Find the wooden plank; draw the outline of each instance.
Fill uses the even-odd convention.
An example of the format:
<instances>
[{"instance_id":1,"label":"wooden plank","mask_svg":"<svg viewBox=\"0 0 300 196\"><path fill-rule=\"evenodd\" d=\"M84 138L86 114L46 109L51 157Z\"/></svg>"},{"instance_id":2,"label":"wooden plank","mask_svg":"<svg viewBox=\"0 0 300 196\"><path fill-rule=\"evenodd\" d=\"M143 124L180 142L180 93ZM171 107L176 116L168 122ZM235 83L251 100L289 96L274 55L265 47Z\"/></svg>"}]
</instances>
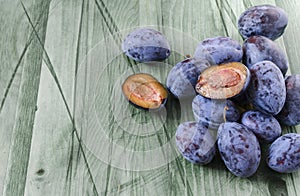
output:
<instances>
[{"instance_id":1,"label":"wooden plank","mask_svg":"<svg viewBox=\"0 0 300 196\"><path fill-rule=\"evenodd\" d=\"M34 32L40 37L34 36L28 48L28 50L24 58L24 63L22 71L22 76L17 106L15 122L13 130L10 150L8 159L7 174L5 180L3 195L23 195L24 193L26 181L27 169L30 151L32 134L33 124L35 116L37 95L39 83L42 58L43 52L40 48L40 44L44 42L48 13L49 1L44 1L41 3L35 2L33 3L34 13L32 14L30 23L34 23L39 22L41 26L40 31ZM23 7L27 16L27 10Z\"/></svg>"},{"instance_id":2,"label":"wooden plank","mask_svg":"<svg viewBox=\"0 0 300 196\"><path fill-rule=\"evenodd\" d=\"M0 192L3 192L7 164L12 130L15 122L15 115L21 77L22 61L24 54L28 47L27 48L28 39L24 39L25 36L27 38L29 33L27 27L28 23L23 21L24 12L17 1L2 1L0 9L0 15L1 24L0 29L1 33L0 40L1 45L0 50L0 99L0 153L1 153L0 160Z\"/></svg>"},{"instance_id":3,"label":"wooden plank","mask_svg":"<svg viewBox=\"0 0 300 196\"><path fill-rule=\"evenodd\" d=\"M26 195L96 195L90 181L90 177L87 173L87 167L84 162L74 132L75 128L73 120L75 93L74 89L76 84L76 72L82 53L86 52L81 44L85 44L86 38L81 36L87 32L87 24L88 18L86 18L88 5L88 1L51 1L50 14L48 22L47 34L47 38L45 42L45 50L46 56L43 63L39 97L37 104L39 109L35 120L34 135L32 143L32 151L29 164L28 178L26 188Z\"/></svg>"}]
</instances>

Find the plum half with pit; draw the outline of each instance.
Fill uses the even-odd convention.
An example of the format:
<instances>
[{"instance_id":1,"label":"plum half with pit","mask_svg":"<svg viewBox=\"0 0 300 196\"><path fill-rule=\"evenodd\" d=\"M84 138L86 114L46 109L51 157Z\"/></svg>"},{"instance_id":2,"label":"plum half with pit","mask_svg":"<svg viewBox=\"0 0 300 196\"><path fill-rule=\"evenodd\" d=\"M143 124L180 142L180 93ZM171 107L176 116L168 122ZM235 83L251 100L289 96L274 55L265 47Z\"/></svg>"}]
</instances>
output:
<instances>
[{"instance_id":1,"label":"plum half with pit","mask_svg":"<svg viewBox=\"0 0 300 196\"><path fill-rule=\"evenodd\" d=\"M245 91L249 83L250 79L250 73L247 67L241 63L237 62L233 62L220 65L212 66L203 71L200 75L197 83L195 88L198 93L207 98L216 99L225 99L233 97L238 95Z\"/></svg>"},{"instance_id":2,"label":"plum half with pit","mask_svg":"<svg viewBox=\"0 0 300 196\"><path fill-rule=\"evenodd\" d=\"M155 78L152 75L144 73L139 73L137 74L133 74L127 77L126 79L122 85L122 91L124 95L130 103L138 108L146 110L153 109L155 110L160 108L163 107L167 100L168 93L167 91L161 83Z\"/></svg>"}]
</instances>

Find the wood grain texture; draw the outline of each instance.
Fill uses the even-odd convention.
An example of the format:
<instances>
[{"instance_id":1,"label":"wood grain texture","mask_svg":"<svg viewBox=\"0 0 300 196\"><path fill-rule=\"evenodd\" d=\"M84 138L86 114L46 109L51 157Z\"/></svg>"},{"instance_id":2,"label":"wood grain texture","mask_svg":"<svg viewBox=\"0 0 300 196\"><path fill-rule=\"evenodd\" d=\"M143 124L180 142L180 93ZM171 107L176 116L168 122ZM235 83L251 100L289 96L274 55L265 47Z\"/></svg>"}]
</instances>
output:
<instances>
[{"instance_id":1,"label":"wood grain texture","mask_svg":"<svg viewBox=\"0 0 300 196\"><path fill-rule=\"evenodd\" d=\"M28 36L27 28L27 23L22 20L23 13L21 7L15 2L1 2L3 6L1 6L1 25L0 27L1 31L0 42L3 47L0 47L0 86L1 105L0 114L0 131L1 135L0 140L0 154L1 152L0 161L0 192L3 192L5 176L6 174L8 157L10 146L11 135L15 120L15 116L17 100L18 98L21 74L22 58L22 54L26 49L27 40L23 38Z\"/></svg>"},{"instance_id":2,"label":"wood grain texture","mask_svg":"<svg viewBox=\"0 0 300 196\"><path fill-rule=\"evenodd\" d=\"M194 165L181 158L174 145L174 137L176 128L180 122L193 120L190 99L184 102L170 99L165 109L158 113L141 111L129 105L122 95L120 85L129 74L140 72L146 72L153 75L164 84L169 70L188 54L192 55L198 42L206 38L220 35L232 37L242 43L242 39L237 30L237 18L248 7L261 4L270 4L277 5L285 9L289 16L289 24L284 35L276 41L287 53L290 63L289 73L299 73L300 59L298 52L300 41L297 37L300 28L298 8L300 4L297 0L286 1L264 0L224 0L206 1L192 0L188 1L170 0L128 0L120 1L98 0L57 0L47 1L30 0L22 1L1 2L0 13L0 32L5 36L0 36L0 96L1 100L0 117L0 154L0 190L5 195L79 195L201 195L299 195L300 172L292 174L279 174L270 170L263 159L258 171L253 177L245 179L236 177L227 171L219 155L207 166ZM172 48L172 55L163 63L152 65L139 64L122 55L120 45L127 33L140 26L158 29L165 34ZM298 127L285 127L284 132L300 132Z\"/></svg>"},{"instance_id":3,"label":"wood grain texture","mask_svg":"<svg viewBox=\"0 0 300 196\"><path fill-rule=\"evenodd\" d=\"M37 103L39 110L37 111L36 124L34 128L35 133L32 144L34 151L31 155L26 192L27 195L41 195L45 194L56 195L73 195L73 190L79 195L92 195L93 187L89 181L89 175L85 173L87 171L85 163L80 159L81 155L75 135L76 131L75 123L73 119L74 107L73 109L74 93L74 87L76 79L76 74L81 48L81 33L85 29L82 25L82 20L87 20L84 15L87 4L86 1L81 2L67 1L52 1L50 8L50 17L48 21L47 35L47 39L45 43L45 55L42 72L42 77L40 85L39 99ZM80 178L76 178L76 172L80 173ZM78 193L76 190L77 187L81 187ZM73 172L73 167L77 170ZM85 189L85 183L88 183Z\"/></svg>"},{"instance_id":4,"label":"wood grain texture","mask_svg":"<svg viewBox=\"0 0 300 196\"><path fill-rule=\"evenodd\" d=\"M31 142L33 126L35 117L36 105L38 91L43 50L40 49L39 45L44 43L48 14L49 1L43 1L43 3L33 2L33 7L35 10L30 18L26 9L22 2L22 6L29 20L29 22L33 24L38 23L42 26L40 31L34 31L35 36L28 47L28 51L25 55L24 59L24 63L22 71L22 77L20 85L14 128L12 131L12 135L10 151L8 159L7 173L3 193L5 195L24 195L26 177L28 162L31 148ZM18 183L16 183L16 179L18 179Z\"/></svg>"}]
</instances>

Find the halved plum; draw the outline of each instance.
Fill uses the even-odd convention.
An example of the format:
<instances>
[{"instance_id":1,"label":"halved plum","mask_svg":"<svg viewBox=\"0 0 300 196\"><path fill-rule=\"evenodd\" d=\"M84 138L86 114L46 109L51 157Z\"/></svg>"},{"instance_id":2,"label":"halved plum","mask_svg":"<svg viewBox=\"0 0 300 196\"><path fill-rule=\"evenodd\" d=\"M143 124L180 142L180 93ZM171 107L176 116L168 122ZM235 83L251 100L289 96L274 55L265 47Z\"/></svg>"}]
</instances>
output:
<instances>
[{"instance_id":1,"label":"halved plum","mask_svg":"<svg viewBox=\"0 0 300 196\"><path fill-rule=\"evenodd\" d=\"M249 83L250 79L250 72L246 66L239 62L233 62L229 63L219 65L212 66L204 70L199 77L198 81L195 88L198 93L205 97L213 99L225 99L233 97L240 94L245 91Z\"/></svg>"}]
</instances>

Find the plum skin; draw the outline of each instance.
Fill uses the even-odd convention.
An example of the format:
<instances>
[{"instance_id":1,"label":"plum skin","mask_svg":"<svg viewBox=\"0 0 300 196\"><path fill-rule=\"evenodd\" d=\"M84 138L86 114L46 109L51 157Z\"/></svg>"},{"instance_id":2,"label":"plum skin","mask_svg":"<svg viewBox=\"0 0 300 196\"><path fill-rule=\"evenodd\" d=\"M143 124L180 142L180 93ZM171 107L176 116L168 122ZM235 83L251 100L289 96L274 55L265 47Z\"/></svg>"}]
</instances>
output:
<instances>
[{"instance_id":1,"label":"plum skin","mask_svg":"<svg viewBox=\"0 0 300 196\"><path fill-rule=\"evenodd\" d=\"M226 100L217 100L206 98L200 95L196 95L192 102L192 108L194 115L196 121L206 125L207 126L208 126L212 129L217 130L220 124L226 121L232 122L237 121L240 117L240 113L238 109L232 101L228 99Z\"/></svg>"},{"instance_id":2,"label":"plum skin","mask_svg":"<svg viewBox=\"0 0 300 196\"><path fill-rule=\"evenodd\" d=\"M221 124L218 130L217 140L217 144L221 157L229 171L235 175L239 177L249 177L253 175L257 170L260 162L261 156L261 152L259 143L255 135L245 126L241 124L234 122L227 122Z\"/></svg>"},{"instance_id":3,"label":"plum skin","mask_svg":"<svg viewBox=\"0 0 300 196\"><path fill-rule=\"evenodd\" d=\"M229 37L219 36L217 37L208 38L200 42L197 47L194 56L194 58L199 59L205 59L209 61L212 65L214 65L232 62L237 62L241 61L243 54L242 48L240 44L235 40Z\"/></svg>"},{"instance_id":4,"label":"plum skin","mask_svg":"<svg viewBox=\"0 0 300 196\"><path fill-rule=\"evenodd\" d=\"M275 64L270 61L262 61L253 65L250 69L251 75L251 79L248 87L246 92L250 102L254 107L256 109L264 113L275 115L279 113L283 107L285 102L286 96L286 90L283 76L279 68Z\"/></svg>"},{"instance_id":5,"label":"plum skin","mask_svg":"<svg viewBox=\"0 0 300 196\"><path fill-rule=\"evenodd\" d=\"M238 20L238 29L243 38L246 39L251 36L256 35L261 35L270 38L271 40L275 40L283 34L286 27L288 23L288 19L287 15L283 9L279 7L271 5L260 5L254 6L249 8L241 14Z\"/></svg>"},{"instance_id":6,"label":"plum skin","mask_svg":"<svg viewBox=\"0 0 300 196\"><path fill-rule=\"evenodd\" d=\"M170 55L171 50L169 44L167 40L162 33L156 30L148 28L138 28L129 33L124 40L122 44L122 49L125 54L126 55L130 58L131 58L138 62L143 62L162 61L169 57Z\"/></svg>"},{"instance_id":7,"label":"plum skin","mask_svg":"<svg viewBox=\"0 0 300 196\"><path fill-rule=\"evenodd\" d=\"M204 165L212 161L216 151L215 146L215 140L212 136L209 129L205 126L199 123L192 121L181 123L178 127L176 131L175 137L176 145L179 151L183 156L187 160L193 163Z\"/></svg>"},{"instance_id":8,"label":"plum skin","mask_svg":"<svg viewBox=\"0 0 300 196\"><path fill-rule=\"evenodd\" d=\"M284 76L286 74L289 66L288 60L285 54L281 48L273 41L263 36L252 36L250 37L244 41L243 46L243 63L250 69L252 65L261 61L267 60L272 62L277 66L278 66Z\"/></svg>"},{"instance_id":9,"label":"plum skin","mask_svg":"<svg viewBox=\"0 0 300 196\"><path fill-rule=\"evenodd\" d=\"M276 117L279 121L281 123L285 125L292 126L294 126L300 124L300 74L294 74L289 76L285 78L286 94L286 100L284 105L282 109L278 115Z\"/></svg>"},{"instance_id":10,"label":"plum skin","mask_svg":"<svg viewBox=\"0 0 300 196\"><path fill-rule=\"evenodd\" d=\"M241 123L247 127L256 135L260 142L265 143L270 143L272 142L280 136L282 131L279 123L276 119L276 118L269 114L261 113L263 112L250 110L248 111L247 111L243 114L241 119Z\"/></svg>"},{"instance_id":11,"label":"plum skin","mask_svg":"<svg viewBox=\"0 0 300 196\"><path fill-rule=\"evenodd\" d=\"M278 172L283 173L291 173L296 171L300 169L300 134L294 133L287 133L274 141L269 148L268 153L267 160L267 165L272 169Z\"/></svg>"}]
</instances>

